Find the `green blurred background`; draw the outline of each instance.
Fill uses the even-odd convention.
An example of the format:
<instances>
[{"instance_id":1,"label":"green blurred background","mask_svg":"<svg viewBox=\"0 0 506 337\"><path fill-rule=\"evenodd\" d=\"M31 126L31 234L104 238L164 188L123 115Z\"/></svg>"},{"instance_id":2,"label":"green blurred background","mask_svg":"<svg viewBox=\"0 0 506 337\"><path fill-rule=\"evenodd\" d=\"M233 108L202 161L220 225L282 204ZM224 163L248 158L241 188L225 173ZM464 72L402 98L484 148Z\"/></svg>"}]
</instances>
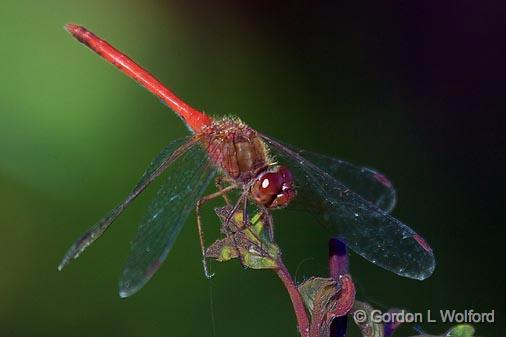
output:
<instances>
[{"instance_id":1,"label":"green blurred background","mask_svg":"<svg viewBox=\"0 0 506 337\"><path fill-rule=\"evenodd\" d=\"M149 162L168 141L188 134L180 119L144 90L76 42L62 29L65 22L81 23L132 56L193 105L213 115L234 114L261 131L295 145L377 168L390 176L398 188L399 202L394 214L424 235L434 248L438 264L434 276L423 282L399 278L353 255L350 260L361 298L380 308L401 307L416 311L447 309L485 311L496 310L496 321L503 315L502 294L504 255L502 235L504 198L500 184L504 181L504 72L500 70L504 60L504 4L489 2L411 2L301 3L149 1L26 1L3 0L0 6L0 220L0 336L213 336L212 313L217 336L297 336L295 321L287 295L271 271L245 271L236 263L213 265L216 277L210 282L203 278L193 215L161 270L141 292L123 301L118 295L117 282L138 222L150 196L141 197L85 255L60 274L55 267L71 242L125 196ZM287 264L299 281L315 272L326 273L326 232L308 223L310 218L278 211L276 218L278 236ZM499 323L477 325L480 336L491 336L499 332ZM209 209L205 216L210 237L217 236L217 221ZM448 324L427 324L421 326L431 334L447 330ZM411 327L403 327L398 336L416 334Z\"/></svg>"}]
</instances>

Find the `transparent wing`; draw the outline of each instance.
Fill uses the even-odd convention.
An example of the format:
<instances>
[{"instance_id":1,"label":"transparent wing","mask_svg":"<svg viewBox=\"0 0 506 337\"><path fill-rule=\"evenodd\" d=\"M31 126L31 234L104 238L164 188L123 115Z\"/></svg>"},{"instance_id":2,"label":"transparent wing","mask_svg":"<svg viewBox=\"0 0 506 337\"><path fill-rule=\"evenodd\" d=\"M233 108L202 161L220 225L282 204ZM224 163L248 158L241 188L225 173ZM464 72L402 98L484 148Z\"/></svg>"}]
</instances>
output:
<instances>
[{"instance_id":1,"label":"transparent wing","mask_svg":"<svg viewBox=\"0 0 506 337\"><path fill-rule=\"evenodd\" d=\"M297 153L301 156L314 164L323 171L324 171L362 197L373 204L387 212L391 212L395 206L396 202L396 192L390 180L384 175L370 168L357 166L348 162L332 157L304 150L297 150L290 146L283 144L287 148Z\"/></svg>"},{"instance_id":2,"label":"transparent wing","mask_svg":"<svg viewBox=\"0 0 506 337\"><path fill-rule=\"evenodd\" d=\"M158 269L167 256L190 213L195 207L214 175L216 171L209 161L207 154L202 146L194 146L174 162L167 171L167 175L163 184L159 189L139 227L138 231L132 243L131 250L129 257L119 282L120 297L128 297L142 288L150 279Z\"/></svg>"},{"instance_id":3,"label":"transparent wing","mask_svg":"<svg viewBox=\"0 0 506 337\"><path fill-rule=\"evenodd\" d=\"M129 195L118 205L113 209L97 223L89 229L71 246L58 266L58 270L62 270L72 259L77 259L82 252L105 232L112 223L141 192L169 166L172 162L178 158L197 142L197 138L184 138L172 142L164 148L150 164L140 180Z\"/></svg>"},{"instance_id":4,"label":"transparent wing","mask_svg":"<svg viewBox=\"0 0 506 337\"><path fill-rule=\"evenodd\" d=\"M402 276L421 280L430 276L435 268L435 260L432 250L422 237L410 228L388 214L384 211L352 191L338 180L298 153L278 142L267 137L263 136L275 156L275 160L287 166L295 176L295 182L298 194L294 202L297 208L305 208L315 213L323 223L333 231L335 235L342 237L350 248L363 257L383 268Z\"/></svg>"}]
</instances>

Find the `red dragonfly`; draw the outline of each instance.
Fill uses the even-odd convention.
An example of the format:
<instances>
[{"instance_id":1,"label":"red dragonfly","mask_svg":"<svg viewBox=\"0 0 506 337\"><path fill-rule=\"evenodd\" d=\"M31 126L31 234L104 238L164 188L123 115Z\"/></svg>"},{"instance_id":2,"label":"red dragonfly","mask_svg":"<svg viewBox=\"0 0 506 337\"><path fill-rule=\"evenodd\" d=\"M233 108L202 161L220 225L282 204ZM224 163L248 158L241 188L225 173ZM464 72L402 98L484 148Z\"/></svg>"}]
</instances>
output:
<instances>
[{"instance_id":1,"label":"red dragonfly","mask_svg":"<svg viewBox=\"0 0 506 337\"><path fill-rule=\"evenodd\" d=\"M395 205L396 194L391 182L383 175L371 169L354 165L342 160L294 148L252 129L237 118L213 118L185 103L153 76L127 56L82 26L68 23L65 28L78 40L158 97L180 117L193 134L187 138L176 140L167 145L151 163L142 177L129 195L96 224L83 234L70 248L57 269L60 270L79 255L92 243L101 236L126 207L157 178L165 172L164 182L157 193L139 227L119 283L120 297L126 297L136 292L148 282L166 258L191 211L196 208L197 220L205 274L210 278L205 261L205 249L199 208L207 201L234 192L239 195L231 214L239 209L245 210L252 205L269 217L272 210L287 207L313 212L321 223L332 230L334 235L344 238L351 249L375 264L402 276L421 280L430 276L435 268L435 259L431 248L419 234L388 214ZM207 196L202 195L215 176L217 191Z\"/></svg>"}]
</instances>

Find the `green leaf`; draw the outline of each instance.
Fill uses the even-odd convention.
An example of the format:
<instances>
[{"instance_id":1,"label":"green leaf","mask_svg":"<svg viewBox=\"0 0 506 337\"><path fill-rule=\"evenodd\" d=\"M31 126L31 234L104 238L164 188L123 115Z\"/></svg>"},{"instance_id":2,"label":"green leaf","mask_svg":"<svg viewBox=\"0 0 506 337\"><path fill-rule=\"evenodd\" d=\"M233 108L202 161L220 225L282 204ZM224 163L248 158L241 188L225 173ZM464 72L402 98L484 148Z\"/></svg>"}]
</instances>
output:
<instances>
[{"instance_id":1,"label":"green leaf","mask_svg":"<svg viewBox=\"0 0 506 337\"><path fill-rule=\"evenodd\" d=\"M238 250L235 248L232 237L219 240L215 241L212 245L207 248L206 253L206 257L215 259L220 262L228 261L234 258L238 257Z\"/></svg>"},{"instance_id":2,"label":"green leaf","mask_svg":"<svg viewBox=\"0 0 506 337\"><path fill-rule=\"evenodd\" d=\"M230 261L228 260L239 258L244 266L254 269L273 269L278 267L277 261L281 253L278 246L269 239L269 235L265 232L265 227L261 212L256 213L246 225L243 219L243 210L238 210L231 216L228 225L227 222L231 209L230 205L225 207L214 209L223 224L221 230L227 237L216 241L206 250L206 257L213 258L219 262Z\"/></svg>"},{"instance_id":3,"label":"green leaf","mask_svg":"<svg viewBox=\"0 0 506 337\"><path fill-rule=\"evenodd\" d=\"M384 325L380 323L376 323L372 318L372 312L374 309L372 306L364 302L356 301L353 306L352 313L355 322L361 331L362 335L365 337L384 337Z\"/></svg>"},{"instance_id":4,"label":"green leaf","mask_svg":"<svg viewBox=\"0 0 506 337\"><path fill-rule=\"evenodd\" d=\"M311 322L309 336L330 336L330 326L334 318L346 315L352 308L355 298L355 288L352 280L349 275L344 275L337 281L331 278L322 278L314 277L307 280L298 287L306 307L311 315Z\"/></svg>"},{"instance_id":5,"label":"green leaf","mask_svg":"<svg viewBox=\"0 0 506 337\"><path fill-rule=\"evenodd\" d=\"M338 283L331 278L312 277L307 280L298 286L299 291L307 308L311 315L313 314L314 306L314 301L317 296L317 292L330 288L333 292L337 293L339 289Z\"/></svg>"},{"instance_id":6,"label":"green leaf","mask_svg":"<svg viewBox=\"0 0 506 337\"><path fill-rule=\"evenodd\" d=\"M262 256L255 253L248 252L244 252L243 255L243 263L250 268L255 269L273 269L278 267L277 262L276 264L276 259L272 257L271 256L267 257Z\"/></svg>"}]
</instances>

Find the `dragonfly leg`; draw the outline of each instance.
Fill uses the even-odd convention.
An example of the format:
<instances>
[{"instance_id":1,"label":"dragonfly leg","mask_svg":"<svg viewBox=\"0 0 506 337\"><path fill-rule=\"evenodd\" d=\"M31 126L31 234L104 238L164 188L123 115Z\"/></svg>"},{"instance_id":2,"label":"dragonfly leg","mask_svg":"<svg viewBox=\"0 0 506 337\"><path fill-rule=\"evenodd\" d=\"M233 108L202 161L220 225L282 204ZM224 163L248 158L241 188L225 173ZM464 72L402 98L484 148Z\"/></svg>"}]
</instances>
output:
<instances>
[{"instance_id":1,"label":"dragonfly leg","mask_svg":"<svg viewBox=\"0 0 506 337\"><path fill-rule=\"evenodd\" d=\"M241 196L234 206L229 211L224 223L223 228L228 229L230 228L230 221L232 221L232 218L237 210L238 210L240 205L243 200L243 197ZM227 237L230 237L234 243L234 246L238 257L242 267L245 269L247 268L246 264L244 262L243 257L240 251L239 252L239 247L236 239L233 232L229 234L227 234ZM242 194L247 196L247 191L246 191ZM237 226L237 230L240 230L239 226Z\"/></svg>"},{"instance_id":2,"label":"dragonfly leg","mask_svg":"<svg viewBox=\"0 0 506 337\"><path fill-rule=\"evenodd\" d=\"M203 197L197 201L196 209L197 223L197 228L199 236L199 240L201 248L203 268L204 268L204 273L207 278L211 278L213 275L209 273L208 269L207 262L205 255L205 246L204 233L202 229L201 217L200 212L200 208L207 202L214 199L225 195L234 189L238 187L237 185L231 185L227 187L220 190L216 192Z\"/></svg>"},{"instance_id":3,"label":"dragonfly leg","mask_svg":"<svg viewBox=\"0 0 506 337\"><path fill-rule=\"evenodd\" d=\"M274 241L273 221L272 216L268 209L264 206L258 205L259 209L262 214L262 220L266 229L267 229L270 241ZM263 245L263 240L253 231L249 227L253 226L252 225L249 220L249 217L247 208L247 204L248 200L246 194L242 202L243 202L243 225L245 229L250 230L250 232L260 243L260 247L258 247L260 250L265 252Z\"/></svg>"},{"instance_id":4,"label":"dragonfly leg","mask_svg":"<svg viewBox=\"0 0 506 337\"><path fill-rule=\"evenodd\" d=\"M250 225L249 220L249 216L247 206L248 199L247 198L247 194L243 194L245 195L240 199L242 199L243 207L243 226L247 228Z\"/></svg>"},{"instance_id":5,"label":"dragonfly leg","mask_svg":"<svg viewBox=\"0 0 506 337\"><path fill-rule=\"evenodd\" d=\"M262 240L256 235L254 231L252 231L250 227L252 226L249 219L249 215L247 207L248 205L248 195L244 194L241 201L243 204L243 228L250 231L251 234L262 244ZM262 250L263 250L263 247L258 247ZM260 210L263 212L263 209Z\"/></svg>"},{"instance_id":6,"label":"dragonfly leg","mask_svg":"<svg viewBox=\"0 0 506 337\"><path fill-rule=\"evenodd\" d=\"M218 190L222 190L226 188L223 183L223 176L221 175L215 178L215 185L217 189ZM231 206L230 200L228 199L227 194L223 194L222 196L227 206Z\"/></svg>"},{"instance_id":7,"label":"dragonfly leg","mask_svg":"<svg viewBox=\"0 0 506 337\"><path fill-rule=\"evenodd\" d=\"M274 225L272 215L268 209L266 207L262 206L260 209L263 215L264 226L267 228L269 236L269 238L272 242L274 239Z\"/></svg>"},{"instance_id":8,"label":"dragonfly leg","mask_svg":"<svg viewBox=\"0 0 506 337\"><path fill-rule=\"evenodd\" d=\"M270 256L263 246L263 240L257 235L250 222L247 206L248 200L248 189L245 189L234 206L229 211L223 225L224 228L229 228L233 217L238 211L242 207L241 213L242 211L243 220L239 223L234 223L235 229L230 229L224 234L232 240L241 265L245 270L247 267L243 255L239 249L239 245L235 235L236 231L247 231L256 239L252 240L248 239L247 236L241 238L250 242L251 246L255 246L265 257ZM261 209L262 213L266 216L264 221L268 221L270 227L271 219L270 214L267 209Z\"/></svg>"},{"instance_id":9,"label":"dragonfly leg","mask_svg":"<svg viewBox=\"0 0 506 337\"><path fill-rule=\"evenodd\" d=\"M260 243L260 247L257 247L262 251L264 251L263 242L250 227L251 227L251 224L249 220L249 215L247 207L248 205L248 195L244 194L241 201L243 204L243 228L250 231L250 232Z\"/></svg>"},{"instance_id":10,"label":"dragonfly leg","mask_svg":"<svg viewBox=\"0 0 506 337\"><path fill-rule=\"evenodd\" d=\"M249 231L256 239L256 241L260 242L260 247L256 242L250 241L252 245L255 245L260 251L265 252L264 247L262 247L262 240L257 235L251 227L247 206L248 200L248 189L246 188L243 192L234 206L230 209L223 226L225 229L230 228L230 224L232 220L232 218L242 206L242 211L243 219L241 224L235 224L237 228L230 233L225 234L232 239L235 249L241 265L245 270L247 267L242 254L239 249L239 247L234 231ZM265 256L268 256L267 252Z\"/></svg>"}]
</instances>

